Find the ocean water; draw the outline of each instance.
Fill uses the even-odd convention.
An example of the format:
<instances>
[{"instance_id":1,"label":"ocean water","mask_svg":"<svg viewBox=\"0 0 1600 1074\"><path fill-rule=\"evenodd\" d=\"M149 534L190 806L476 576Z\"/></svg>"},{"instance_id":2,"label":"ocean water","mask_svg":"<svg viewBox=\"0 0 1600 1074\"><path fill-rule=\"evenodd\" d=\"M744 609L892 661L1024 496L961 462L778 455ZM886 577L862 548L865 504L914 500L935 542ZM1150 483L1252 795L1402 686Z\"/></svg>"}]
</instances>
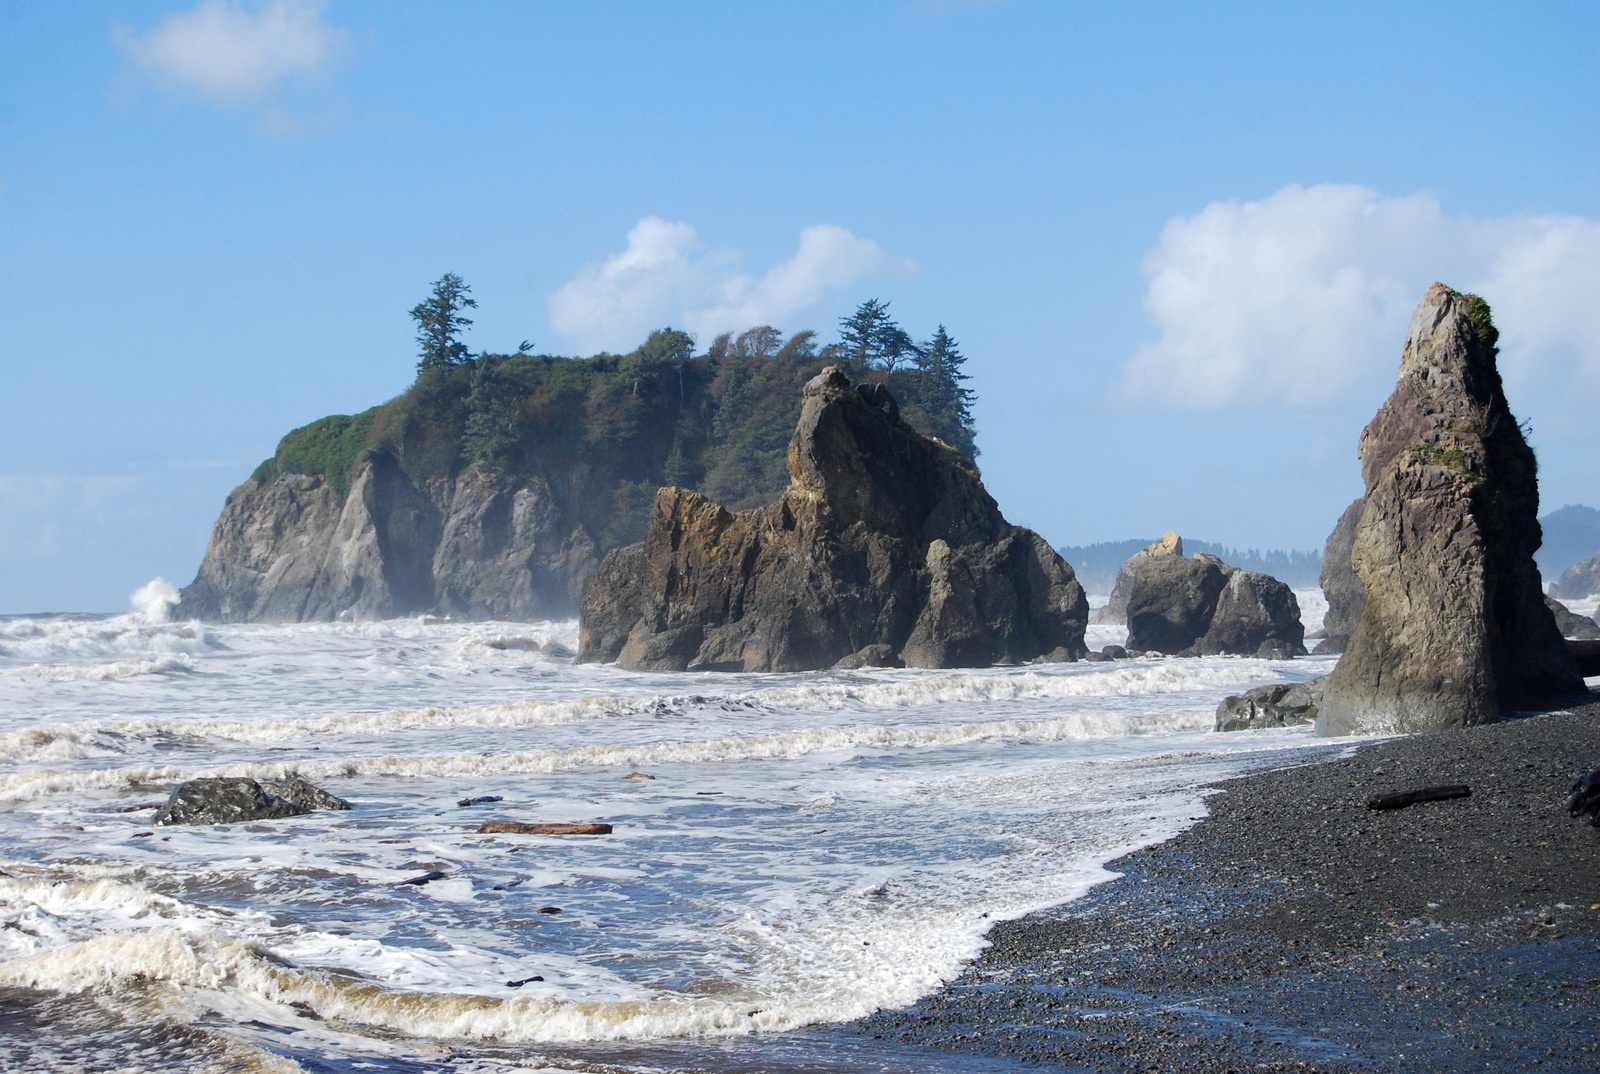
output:
<instances>
[{"instance_id":1,"label":"ocean water","mask_svg":"<svg viewBox=\"0 0 1600 1074\"><path fill-rule=\"evenodd\" d=\"M0 1068L39 1070L489 1071L514 1070L968 1070L959 1057L876 1053L828 1027L934 991L980 953L993 922L1068 901L1109 877L1106 861L1175 834L1205 814L1205 784L1237 773L1304 761L1318 744L1304 729L1219 736L1209 729L1220 697L1265 682L1307 679L1330 671L1334 658L1139 660L957 671L880 670L783 675L652 675L572 663L576 623L467 623L422 619L356 624L222 626L166 621L162 594L141 591L143 610L125 615L0 618ZM199 775L279 776L294 771L352 802L354 809L246 825L155 828L154 809L176 782ZM495 819L613 824L611 836L482 835L479 825ZM1123 641L1119 628L1090 628L1091 646ZM1317 599L1302 593L1310 627L1321 620Z\"/></svg>"}]
</instances>

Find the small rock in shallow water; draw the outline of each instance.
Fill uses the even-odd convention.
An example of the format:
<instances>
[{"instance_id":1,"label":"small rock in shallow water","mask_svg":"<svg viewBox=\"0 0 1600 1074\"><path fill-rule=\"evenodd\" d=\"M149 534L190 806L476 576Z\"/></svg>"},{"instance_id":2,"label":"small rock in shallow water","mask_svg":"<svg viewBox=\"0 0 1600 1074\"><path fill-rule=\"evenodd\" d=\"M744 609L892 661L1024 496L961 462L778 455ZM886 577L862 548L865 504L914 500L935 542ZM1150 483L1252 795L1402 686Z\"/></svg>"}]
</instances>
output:
<instances>
[{"instance_id":1,"label":"small rock in shallow water","mask_svg":"<svg viewBox=\"0 0 1600 1074\"><path fill-rule=\"evenodd\" d=\"M301 815L312 811L309 807L271 795L256 780L246 777L212 777L187 781L175 787L166 803L162 805L153 821L154 825L202 825L239 823Z\"/></svg>"},{"instance_id":2,"label":"small rock in shallow water","mask_svg":"<svg viewBox=\"0 0 1600 1074\"><path fill-rule=\"evenodd\" d=\"M503 800L502 796L494 795L487 796L471 797L462 799L457 802L458 807L467 807L479 804L485 804L498 802Z\"/></svg>"},{"instance_id":3,"label":"small rock in shallow water","mask_svg":"<svg viewBox=\"0 0 1600 1074\"><path fill-rule=\"evenodd\" d=\"M518 988L527 983L539 982L543 982L544 978L540 975L535 975L530 977L518 980L507 981L505 986L513 988Z\"/></svg>"},{"instance_id":4,"label":"small rock in shallow water","mask_svg":"<svg viewBox=\"0 0 1600 1074\"><path fill-rule=\"evenodd\" d=\"M562 913L561 907L549 906L539 908L537 912L541 914L558 914Z\"/></svg>"},{"instance_id":5,"label":"small rock in shallow water","mask_svg":"<svg viewBox=\"0 0 1600 1074\"><path fill-rule=\"evenodd\" d=\"M633 779L656 780L656 776L637 771L634 771L624 776L623 779Z\"/></svg>"},{"instance_id":6,"label":"small rock in shallow water","mask_svg":"<svg viewBox=\"0 0 1600 1074\"><path fill-rule=\"evenodd\" d=\"M549 823L537 823L514 821L489 821L481 825L477 831L484 834L578 835L605 835L612 834L613 826L605 823L573 824Z\"/></svg>"},{"instance_id":7,"label":"small rock in shallow water","mask_svg":"<svg viewBox=\"0 0 1600 1074\"><path fill-rule=\"evenodd\" d=\"M307 810L348 810L352 808L349 802L319 788L297 775L291 775L281 780L265 781L260 785L268 794L303 807Z\"/></svg>"},{"instance_id":8,"label":"small rock in shallow water","mask_svg":"<svg viewBox=\"0 0 1600 1074\"><path fill-rule=\"evenodd\" d=\"M421 886L433 881L447 878L448 874L442 871L435 870L420 876L408 879L400 882L400 886Z\"/></svg>"}]
</instances>

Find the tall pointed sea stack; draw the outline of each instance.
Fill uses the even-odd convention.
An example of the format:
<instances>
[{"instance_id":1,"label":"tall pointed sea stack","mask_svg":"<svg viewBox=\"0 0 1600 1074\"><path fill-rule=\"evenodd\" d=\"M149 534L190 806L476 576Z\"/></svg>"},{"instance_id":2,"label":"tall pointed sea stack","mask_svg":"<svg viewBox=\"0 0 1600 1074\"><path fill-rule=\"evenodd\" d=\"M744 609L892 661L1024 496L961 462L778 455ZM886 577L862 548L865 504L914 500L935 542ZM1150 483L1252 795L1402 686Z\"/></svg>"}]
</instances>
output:
<instances>
[{"instance_id":1,"label":"tall pointed sea stack","mask_svg":"<svg viewBox=\"0 0 1600 1074\"><path fill-rule=\"evenodd\" d=\"M1083 655L1088 604L1070 566L1036 533L1007 524L970 463L951 447L921 435L899 418L896 402L879 384L854 387L842 372L830 366L805 386L801 416L789 448L790 487L776 503L733 514L695 491L661 488L643 543L613 551L586 584L580 601L580 661L611 661L638 670L792 671L877 663L931 667L983 666L1050 655L1069 660Z\"/></svg>"},{"instance_id":2,"label":"tall pointed sea stack","mask_svg":"<svg viewBox=\"0 0 1600 1074\"><path fill-rule=\"evenodd\" d=\"M1350 560L1365 590L1362 611L1343 656L1329 679L1317 724L1319 735L1423 732L1494 721L1505 707L1584 691L1584 686L1543 598L1533 554L1541 544L1535 459L1508 407L1495 363L1497 334L1484 301L1435 283L1413 312L1395 390L1359 440L1367 504L1356 533Z\"/></svg>"}]
</instances>

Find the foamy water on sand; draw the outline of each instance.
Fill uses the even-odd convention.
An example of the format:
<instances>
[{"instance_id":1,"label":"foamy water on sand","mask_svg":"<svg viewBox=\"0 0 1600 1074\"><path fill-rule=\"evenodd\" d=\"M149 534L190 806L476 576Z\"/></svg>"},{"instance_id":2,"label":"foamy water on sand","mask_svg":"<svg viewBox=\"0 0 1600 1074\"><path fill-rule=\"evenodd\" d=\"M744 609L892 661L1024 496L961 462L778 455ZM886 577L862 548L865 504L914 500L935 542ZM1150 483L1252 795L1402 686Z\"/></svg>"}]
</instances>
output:
<instances>
[{"instance_id":1,"label":"foamy water on sand","mask_svg":"<svg viewBox=\"0 0 1600 1074\"><path fill-rule=\"evenodd\" d=\"M882 670L791 675L649 675L571 663L577 625L403 621L285 626L220 626L164 621L159 600L135 615L0 618L0 1005L0 1067L26 1055L33 1069L399 1069L504 1070L543 1062L566 1070L728 1066L729 1039L773 1070L824 1062L797 1030L911 1002L958 974L993 922L1069 900L1106 877L1103 862L1179 831L1203 814L1204 783L1289 758L1313 742L1303 730L1220 736L1209 731L1218 699L1252 685L1323 675L1333 660L1161 659L955 671ZM277 776L295 771L354 803L352 810L239 826L152 828L152 808L177 781L201 775ZM478 834L487 819L612 823L613 835L584 838ZM1118 628L1091 628L1091 645L1122 641Z\"/></svg>"}]
</instances>

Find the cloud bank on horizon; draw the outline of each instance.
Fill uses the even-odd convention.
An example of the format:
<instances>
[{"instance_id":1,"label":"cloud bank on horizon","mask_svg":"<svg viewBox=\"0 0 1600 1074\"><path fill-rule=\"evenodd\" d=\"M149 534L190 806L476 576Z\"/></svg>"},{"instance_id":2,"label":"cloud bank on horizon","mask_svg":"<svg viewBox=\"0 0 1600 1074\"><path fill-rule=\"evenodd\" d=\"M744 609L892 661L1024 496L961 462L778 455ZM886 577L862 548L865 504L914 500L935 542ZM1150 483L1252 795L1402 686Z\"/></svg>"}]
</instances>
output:
<instances>
[{"instance_id":1,"label":"cloud bank on horizon","mask_svg":"<svg viewBox=\"0 0 1600 1074\"><path fill-rule=\"evenodd\" d=\"M717 334L765 324L780 325L818 313L830 293L871 277L909 275L916 267L910 259L888 255L876 244L834 224L817 224L801 229L797 252L758 279L741 270L736 251L713 251L692 257L701 247L695 227L649 215L629 230L625 249L600 261L582 266L571 280L546 297L551 327L586 352L630 350L654 330L670 324L687 330L706 343Z\"/></svg>"},{"instance_id":2,"label":"cloud bank on horizon","mask_svg":"<svg viewBox=\"0 0 1600 1074\"><path fill-rule=\"evenodd\" d=\"M124 28L116 37L121 48L146 75L163 85L189 90L218 105L237 105L262 100L292 79L314 77L325 70L346 35L322 20L323 0L272 0L255 12L225 0L203 0L194 8L167 16L154 28L139 36Z\"/></svg>"},{"instance_id":3,"label":"cloud bank on horizon","mask_svg":"<svg viewBox=\"0 0 1600 1074\"><path fill-rule=\"evenodd\" d=\"M1412 309L1426 287L1436 280L1485 297L1501 330L1502 368L1509 387L1558 376L1576 387L1600 387L1600 324L1589 311L1600 288L1600 224L1582 217L1530 214L1483 220L1446 216L1433 196L1423 193L1390 198L1361 185L1286 186L1262 201L1214 202L1195 214L1171 219L1142 266L1149 283L1143 305L1159 336L1128 359L1110 397L1121 405L1192 409L1284 407L1315 410L1339 403L1360 385L1390 382Z\"/></svg>"}]
</instances>

